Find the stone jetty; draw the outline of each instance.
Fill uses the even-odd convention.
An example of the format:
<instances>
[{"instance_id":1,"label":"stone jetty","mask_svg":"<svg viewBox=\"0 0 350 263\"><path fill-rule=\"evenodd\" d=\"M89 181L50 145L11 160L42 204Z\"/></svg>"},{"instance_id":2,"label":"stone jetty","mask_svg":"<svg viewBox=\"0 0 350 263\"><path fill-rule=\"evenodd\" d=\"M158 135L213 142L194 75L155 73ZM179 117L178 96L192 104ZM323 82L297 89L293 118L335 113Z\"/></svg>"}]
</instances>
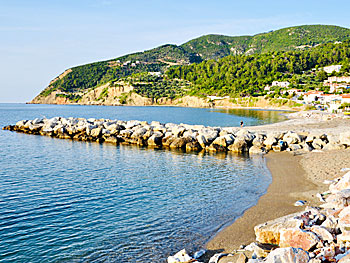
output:
<instances>
[{"instance_id":1,"label":"stone jetty","mask_svg":"<svg viewBox=\"0 0 350 263\"><path fill-rule=\"evenodd\" d=\"M249 131L249 127L240 128L236 127L206 127L202 125L194 125L169 123L163 124L156 121L149 122L135 120L129 121L102 119L94 119L53 117L49 119L45 118L37 118L33 120L22 120L13 125L6 126L2 129L30 134L48 136L63 139L69 139L81 141L87 141L103 143L124 144L175 149L179 149L190 151L230 152L256 154L266 153L270 151L280 152L281 151L309 151L343 149L350 146L350 131L337 134L329 134L313 132L295 132L291 130L283 131Z\"/></svg>"}]
</instances>

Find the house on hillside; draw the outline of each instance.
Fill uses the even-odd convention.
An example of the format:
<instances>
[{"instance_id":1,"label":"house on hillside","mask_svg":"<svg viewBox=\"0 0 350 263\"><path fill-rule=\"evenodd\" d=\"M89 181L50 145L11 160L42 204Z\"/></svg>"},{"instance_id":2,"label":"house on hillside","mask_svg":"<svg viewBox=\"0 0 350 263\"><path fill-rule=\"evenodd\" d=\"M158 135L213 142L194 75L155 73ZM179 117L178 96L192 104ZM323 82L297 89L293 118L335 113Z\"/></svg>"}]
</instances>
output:
<instances>
[{"instance_id":1,"label":"house on hillside","mask_svg":"<svg viewBox=\"0 0 350 263\"><path fill-rule=\"evenodd\" d=\"M337 72L339 72L342 66L343 65L330 65L332 66L327 66L322 69L325 71L325 72L330 74L331 73L334 71Z\"/></svg>"},{"instance_id":2,"label":"house on hillside","mask_svg":"<svg viewBox=\"0 0 350 263\"><path fill-rule=\"evenodd\" d=\"M305 92L304 92L300 89L295 89L295 88L293 89L289 89L286 91L288 94L289 95L296 94L294 95L301 96L305 94Z\"/></svg>"},{"instance_id":3,"label":"house on hillside","mask_svg":"<svg viewBox=\"0 0 350 263\"><path fill-rule=\"evenodd\" d=\"M346 76L338 77L334 76L332 77L328 77L328 79L324 81L323 85L325 86L329 86L330 87L330 91L331 93L336 92L343 92L344 89L350 89L350 76Z\"/></svg>"},{"instance_id":4,"label":"house on hillside","mask_svg":"<svg viewBox=\"0 0 350 263\"><path fill-rule=\"evenodd\" d=\"M340 95L341 97L341 102L342 104L346 103L350 103L350 94L344 94Z\"/></svg>"},{"instance_id":5,"label":"house on hillside","mask_svg":"<svg viewBox=\"0 0 350 263\"><path fill-rule=\"evenodd\" d=\"M314 90L310 91L304 94L304 102L308 104L318 101L319 101L319 99L324 93L321 91L312 91Z\"/></svg>"},{"instance_id":6,"label":"house on hillside","mask_svg":"<svg viewBox=\"0 0 350 263\"><path fill-rule=\"evenodd\" d=\"M329 104L328 109L327 107L327 111L332 113L336 113L342 111L338 108L340 108L342 103L341 104L341 100L337 99L332 100Z\"/></svg>"},{"instance_id":7,"label":"house on hillside","mask_svg":"<svg viewBox=\"0 0 350 263\"><path fill-rule=\"evenodd\" d=\"M273 81L271 86L273 87L276 86L286 88L290 85L290 83L286 81L284 82L277 81Z\"/></svg>"},{"instance_id":8,"label":"house on hillside","mask_svg":"<svg viewBox=\"0 0 350 263\"><path fill-rule=\"evenodd\" d=\"M329 104L334 100L341 100L341 95L335 94L324 94L320 95L319 99L320 103L325 104Z\"/></svg>"}]
</instances>

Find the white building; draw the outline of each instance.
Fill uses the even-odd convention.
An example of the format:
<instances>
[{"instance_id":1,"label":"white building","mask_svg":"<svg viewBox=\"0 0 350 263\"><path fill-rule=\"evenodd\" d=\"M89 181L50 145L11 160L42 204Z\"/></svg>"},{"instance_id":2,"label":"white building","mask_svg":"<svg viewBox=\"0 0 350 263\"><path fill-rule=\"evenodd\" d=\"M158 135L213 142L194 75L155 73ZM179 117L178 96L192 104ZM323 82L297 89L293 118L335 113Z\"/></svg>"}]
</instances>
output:
<instances>
[{"instance_id":1,"label":"white building","mask_svg":"<svg viewBox=\"0 0 350 263\"><path fill-rule=\"evenodd\" d=\"M319 101L319 99L323 94L323 92L321 91L310 91L304 94L304 99L305 103L312 103L318 101Z\"/></svg>"},{"instance_id":2,"label":"white building","mask_svg":"<svg viewBox=\"0 0 350 263\"><path fill-rule=\"evenodd\" d=\"M322 69L327 73L332 73L333 71L338 72L339 72L342 66L343 65L333 65L325 67Z\"/></svg>"},{"instance_id":3,"label":"white building","mask_svg":"<svg viewBox=\"0 0 350 263\"><path fill-rule=\"evenodd\" d=\"M284 87L285 88L289 86L291 84L289 82L285 81L286 82L273 81L272 84L272 86Z\"/></svg>"},{"instance_id":4,"label":"white building","mask_svg":"<svg viewBox=\"0 0 350 263\"><path fill-rule=\"evenodd\" d=\"M346 103L350 103L350 94L344 94L340 95L341 97L341 102L342 104Z\"/></svg>"},{"instance_id":5,"label":"white building","mask_svg":"<svg viewBox=\"0 0 350 263\"><path fill-rule=\"evenodd\" d=\"M341 100L341 95L333 94L323 94L319 97L319 101L323 104L328 104L335 100Z\"/></svg>"},{"instance_id":6,"label":"white building","mask_svg":"<svg viewBox=\"0 0 350 263\"><path fill-rule=\"evenodd\" d=\"M153 76L161 76L161 72L149 72L147 73Z\"/></svg>"}]
</instances>

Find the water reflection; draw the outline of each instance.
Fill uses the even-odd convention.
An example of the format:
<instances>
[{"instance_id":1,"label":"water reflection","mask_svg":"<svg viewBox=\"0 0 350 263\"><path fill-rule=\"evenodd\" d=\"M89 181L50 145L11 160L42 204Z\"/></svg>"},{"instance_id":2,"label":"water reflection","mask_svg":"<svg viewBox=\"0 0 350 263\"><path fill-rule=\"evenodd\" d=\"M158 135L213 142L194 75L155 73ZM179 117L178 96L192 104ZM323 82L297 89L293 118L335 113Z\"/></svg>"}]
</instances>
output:
<instances>
[{"instance_id":1,"label":"water reflection","mask_svg":"<svg viewBox=\"0 0 350 263\"><path fill-rule=\"evenodd\" d=\"M286 120L288 118L284 115L291 112L287 111L267 110L253 109L216 109L212 111L238 116L243 118L240 119L244 122L245 126L260 125L279 122ZM237 122L231 126L238 126Z\"/></svg>"}]
</instances>

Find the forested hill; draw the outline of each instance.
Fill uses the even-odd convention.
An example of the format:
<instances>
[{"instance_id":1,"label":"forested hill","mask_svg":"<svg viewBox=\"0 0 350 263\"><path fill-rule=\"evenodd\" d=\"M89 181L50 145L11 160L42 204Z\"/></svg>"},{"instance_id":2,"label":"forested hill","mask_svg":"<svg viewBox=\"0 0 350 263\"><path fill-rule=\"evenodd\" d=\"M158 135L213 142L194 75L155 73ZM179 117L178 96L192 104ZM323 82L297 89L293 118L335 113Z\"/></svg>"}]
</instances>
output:
<instances>
[{"instance_id":1,"label":"forested hill","mask_svg":"<svg viewBox=\"0 0 350 263\"><path fill-rule=\"evenodd\" d=\"M350 38L350 29L335 26L321 25L308 25L287 28L260 34L253 36L245 36L235 37L215 35L208 35L200 37L185 43L179 46L170 44L161 46L147 51L126 55L115 59L83 65L69 69L52 81L46 89L41 92L40 96L47 96L54 91L67 92L72 93L79 92L83 92L87 90L134 74L146 72L165 72L170 66L179 65L187 65L211 59L218 59L230 55L247 55L263 53L274 51L303 50L308 49L320 44L339 41L343 41Z\"/></svg>"},{"instance_id":2,"label":"forested hill","mask_svg":"<svg viewBox=\"0 0 350 263\"><path fill-rule=\"evenodd\" d=\"M193 87L190 94L193 95L228 95L234 97L238 95L242 96L249 95L259 95L264 91L264 87L271 84L274 80L284 81L288 81L297 88L310 88L315 84L322 88L323 80L327 78L327 74L321 69L326 66L338 64L342 65L341 70L338 74L348 74L350 71L350 40L346 40L341 43L329 43L320 45L311 49L300 51L278 51L260 54L228 56L217 60L207 60L199 63L174 67L169 68L166 72L168 79L179 79L192 83Z\"/></svg>"},{"instance_id":3,"label":"forested hill","mask_svg":"<svg viewBox=\"0 0 350 263\"><path fill-rule=\"evenodd\" d=\"M242 36L234 37L218 35L206 35L192 40L181 45L181 47L188 52L194 52L204 60L221 58L230 55L265 53L273 51L284 51L304 49L328 42L343 41L350 38L350 29L337 26L323 25L306 25L304 26L299 26L291 27L259 34L252 36Z\"/></svg>"}]
</instances>

